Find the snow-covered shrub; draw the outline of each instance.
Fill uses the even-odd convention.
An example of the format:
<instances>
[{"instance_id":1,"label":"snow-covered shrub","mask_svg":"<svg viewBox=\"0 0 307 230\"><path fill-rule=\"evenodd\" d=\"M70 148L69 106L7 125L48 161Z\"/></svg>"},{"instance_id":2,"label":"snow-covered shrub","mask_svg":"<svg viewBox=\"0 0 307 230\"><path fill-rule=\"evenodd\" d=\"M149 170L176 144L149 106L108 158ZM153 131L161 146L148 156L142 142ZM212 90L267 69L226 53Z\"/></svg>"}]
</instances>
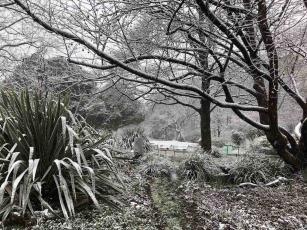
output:
<instances>
[{"instance_id":1,"label":"snow-covered shrub","mask_svg":"<svg viewBox=\"0 0 307 230\"><path fill-rule=\"evenodd\" d=\"M212 146L211 155L216 158L221 158L222 157L222 153L221 153L220 149L214 146Z\"/></svg>"},{"instance_id":2,"label":"snow-covered shrub","mask_svg":"<svg viewBox=\"0 0 307 230\"><path fill-rule=\"evenodd\" d=\"M156 177L171 177L174 172L176 171L175 168L176 168L174 164L167 158L158 156L154 154L150 154L149 156L145 157L142 163L141 164L141 168L140 172L142 175Z\"/></svg>"},{"instance_id":3,"label":"snow-covered shrub","mask_svg":"<svg viewBox=\"0 0 307 230\"><path fill-rule=\"evenodd\" d=\"M218 148L221 148L225 145L226 141L224 140L213 140L212 142L212 146L214 146Z\"/></svg>"},{"instance_id":4,"label":"snow-covered shrub","mask_svg":"<svg viewBox=\"0 0 307 230\"><path fill-rule=\"evenodd\" d=\"M252 129L248 129L245 133L246 140L247 139L251 141L255 140L254 139L263 135L263 131L259 130L260 129L250 128Z\"/></svg>"},{"instance_id":5,"label":"snow-covered shrub","mask_svg":"<svg viewBox=\"0 0 307 230\"><path fill-rule=\"evenodd\" d=\"M196 153L192 155L191 155L189 159L185 160L179 167L179 176L186 179L192 180L209 181L213 180L218 176L222 174L223 174L223 172L219 166L214 162L213 157L205 153Z\"/></svg>"},{"instance_id":6,"label":"snow-covered shrub","mask_svg":"<svg viewBox=\"0 0 307 230\"><path fill-rule=\"evenodd\" d=\"M273 159L268 157L264 157L252 155L246 155L239 161L236 164L229 172L229 177L232 182L237 183L249 182L254 183L265 183L269 182L273 180L279 176L290 176L290 167L285 165L281 160Z\"/></svg>"},{"instance_id":7,"label":"snow-covered shrub","mask_svg":"<svg viewBox=\"0 0 307 230\"><path fill-rule=\"evenodd\" d=\"M253 153L262 154L271 155L275 155L276 153L276 152L271 145L267 139L266 136L262 136L255 138L251 144L249 150L249 152Z\"/></svg>"},{"instance_id":8,"label":"snow-covered shrub","mask_svg":"<svg viewBox=\"0 0 307 230\"><path fill-rule=\"evenodd\" d=\"M149 141L142 128L133 128L131 129L125 129L123 133L118 141L118 144L121 148L126 149L133 149L133 146L136 139L140 137L143 139L145 153L151 151L152 147Z\"/></svg>"},{"instance_id":9,"label":"snow-covered shrub","mask_svg":"<svg viewBox=\"0 0 307 230\"><path fill-rule=\"evenodd\" d=\"M141 172L143 175L155 177L162 177L164 176L169 177L171 174L170 166L168 164L164 164L164 162L157 163L157 162L155 163L150 163L146 165L145 166L142 170Z\"/></svg>"}]
</instances>

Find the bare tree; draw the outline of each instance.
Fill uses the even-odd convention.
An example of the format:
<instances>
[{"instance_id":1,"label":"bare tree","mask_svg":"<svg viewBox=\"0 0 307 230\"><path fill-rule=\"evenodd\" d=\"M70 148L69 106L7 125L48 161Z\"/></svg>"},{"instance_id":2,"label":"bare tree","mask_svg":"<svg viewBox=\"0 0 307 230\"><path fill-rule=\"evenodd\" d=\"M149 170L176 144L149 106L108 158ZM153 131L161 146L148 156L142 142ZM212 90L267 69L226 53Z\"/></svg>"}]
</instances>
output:
<instances>
[{"instance_id":1,"label":"bare tree","mask_svg":"<svg viewBox=\"0 0 307 230\"><path fill-rule=\"evenodd\" d=\"M300 169L305 161L307 156L304 144L306 138L304 133L307 113L307 102L297 91L294 86L287 83L280 72L280 58L283 54L277 45L278 34L304 21L294 22L284 26L280 22L285 18L290 17L294 20L299 17L303 17L304 11L293 11L291 4L302 8L303 4L289 1L269 3L264 0L253 1L251 0L235 3L226 0L222 2L211 0L205 2L201 0L176 2L172 1L166 1L159 3L148 1L138 1L134 4L130 4L102 1L80 0L77 5L75 1L51 1L44 6L28 0L14 0L19 10L26 14L46 30L72 43L77 47L68 59L72 62L96 69L114 71L114 75L122 79L135 82L143 86L147 86L148 91L154 89L166 94L179 102L181 97L189 97L209 102L223 108L230 108L241 119L258 129L264 131L269 141L284 161L290 164L296 169ZM141 9L146 10L168 21L165 32L164 27L155 32L163 39L169 39L171 46L161 47L148 54L136 53L127 37L128 32L135 24L140 17L138 13ZM282 90L299 106L302 114L303 134L300 141L296 141L289 132L279 125L278 110L279 95ZM99 15L108 21L107 25L114 25L108 33L105 27L97 22L95 14L100 11ZM203 80L216 90L213 91L196 85ZM199 60L203 61L208 60L211 67L204 65L195 65ZM105 47L97 46L105 39L112 41ZM156 74L161 72L167 65L169 68L166 74ZM235 88L244 91L243 95L237 94ZM117 67L122 68L121 77L117 73ZM247 112L258 113L259 119ZM204 17L208 24L201 25ZM144 40L140 38L139 43L145 45ZM130 52L117 52L122 49ZM208 58L201 56L208 54ZM108 9L108 15L104 9ZM172 72L175 67L177 71Z\"/></svg>"},{"instance_id":2,"label":"bare tree","mask_svg":"<svg viewBox=\"0 0 307 230\"><path fill-rule=\"evenodd\" d=\"M56 44L52 38L48 39L43 39L45 32L41 30L41 28L24 14L24 13L16 8L16 4L12 1L8 0L2 0L0 3L0 59L1 66L0 69L1 79L6 78L11 75L16 65L18 65L24 58L29 56L29 53L34 53L47 47L51 47L55 48Z\"/></svg>"}]
</instances>

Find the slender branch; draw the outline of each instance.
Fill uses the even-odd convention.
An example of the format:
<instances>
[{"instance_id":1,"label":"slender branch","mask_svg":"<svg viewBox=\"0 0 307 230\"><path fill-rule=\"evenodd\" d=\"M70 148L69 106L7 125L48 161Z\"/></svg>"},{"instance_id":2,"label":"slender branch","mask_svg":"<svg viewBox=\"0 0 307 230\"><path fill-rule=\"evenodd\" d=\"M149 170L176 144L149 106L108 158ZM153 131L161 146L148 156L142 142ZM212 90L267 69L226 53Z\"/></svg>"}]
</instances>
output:
<instances>
[{"instance_id":1,"label":"slender branch","mask_svg":"<svg viewBox=\"0 0 307 230\"><path fill-rule=\"evenodd\" d=\"M267 108L256 106L249 106L241 105L237 103L233 103L223 102L217 100L208 94L197 87L189 85L176 83L165 80L166 79L157 78L154 76L140 70L134 68L117 59L98 49L90 43L83 39L75 35L63 30L53 27L42 20L38 17L27 7L19 0L14 0L14 2L32 18L35 22L39 24L47 30L54 33L72 40L86 47L94 53L110 62L111 64L116 65L129 72L145 79L153 81L173 88L180 89L186 91L191 91L198 94L204 98L221 107L226 108L234 108L246 111L252 111L267 112ZM196 0L197 2L201 2L200 6L206 10L207 16L212 18L212 13L208 13L207 8L202 1ZM235 39L234 40L234 45L236 42L236 46L242 47L241 43ZM228 35L232 38L234 38L234 34Z\"/></svg>"},{"instance_id":2,"label":"slender branch","mask_svg":"<svg viewBox=\"0 0 307 230\"><path fill-rule=\"evenodd\" d=\"M9 3L0 4L0 7L6 7L16 4L13 2Z\"/></svg>"}]
</instances>

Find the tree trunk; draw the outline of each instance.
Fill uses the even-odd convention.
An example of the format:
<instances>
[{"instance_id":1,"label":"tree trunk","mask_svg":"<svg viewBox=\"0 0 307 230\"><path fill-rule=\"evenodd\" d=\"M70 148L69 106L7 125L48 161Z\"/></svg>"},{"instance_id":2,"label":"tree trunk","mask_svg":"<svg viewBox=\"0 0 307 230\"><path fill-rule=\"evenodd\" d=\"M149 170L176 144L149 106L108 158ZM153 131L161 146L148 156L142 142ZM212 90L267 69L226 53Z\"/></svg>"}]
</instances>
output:
<instances>
[{"instance_id":1,"label":"tree trunk","mask_svg":"<svg viewBox=\"0 0 307 230\"><path fill-rule=\"evenodd\" d=\"M302 121L301 130L301 136L299 142L299 148L300 152L299 157L301 164L301 168L304 169L302 170L307 169L307 118Z\"/></svg>"},{"instance_id":2,"label":"tree trunk","mask_svg":"<svg viewBox=\"0 0 307 230\"><path fill-rule=\"evenodd\" d=\"M299 145L300 155L299 157L301 162L301 166L303 170L303 173L305 182L307 182L307 102L305 102L305 105L303 109L303 116L301 130L301 137L299 141Z\"/></svg>"},{"instance_id":3,"label":"tree trunk","mask_svg":"<svg viewBox=\"0 0 307 230\"><path fill-rule=\"evenodd\" d=\"M299 156L301 164L302 173L304 181L305 182L307 183L307 120L306 118L303 122L301 129L301 137L299 142L300 156Z\"/></svg>"},{"instance_id":4,"label":"tree trunk","mask_svg":"<svg viewBox=\"0 0 307 230\"><path fill-rule=\"evenodd\" d=\"M209 101L205 99L201 99L200 119L201 135L201 147L202 147L204 151L211 152L212 147L211 128L211 121L210 112L211 114L210 105L211 105L210 101ZM198 54L198 61L201 67L206 71L209 67L208 58L209 60L209 50L207 50L203 46L203 51L199 51ZM209 93L210 87L210 82L209 77L205 73L202 77L202 90L207 93ZM200 9L199 12L199 20L200 24L204 27L210 28L209 21L205 17L202 11ZM200 29L199 34L199 38L202 43L207 45L210 49L212 46L211 41L203 34Z\"/></svg>"},{"instance_id":5,"label":"tree trunk","mask_svg":"<svg viewBox=\"0 0 307 230\"><path fill-rule=\"evenodd\" d=\"M203 150L210 152L211 150L212 143L211 136L211 127L210 108L210 101L202 99L201 102L200 118L201 134L201 143L200 143Z\"/></svg>"}]
</instances>

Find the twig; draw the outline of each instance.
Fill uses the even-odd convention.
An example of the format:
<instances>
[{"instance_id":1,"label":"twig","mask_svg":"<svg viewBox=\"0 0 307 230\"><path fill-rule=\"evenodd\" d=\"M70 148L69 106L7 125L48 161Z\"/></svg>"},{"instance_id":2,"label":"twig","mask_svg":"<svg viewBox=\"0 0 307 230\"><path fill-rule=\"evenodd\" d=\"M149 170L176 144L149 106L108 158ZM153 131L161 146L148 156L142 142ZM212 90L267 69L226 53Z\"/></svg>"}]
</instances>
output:
<instances>
[{"instance_id":1,"label":"twig","mask_svg":"<svg viewBox=\"0 0 307 230\"><path fill-rule=\"evenodd\" d=\"M272 187L279 184L283 182L286 182L293 181L292 179L288 179L284 177L278 177L276 180L269 182L263 185L261 184L257 184L249 182L240 183L238 186L239 187Z\"/></svg>"}]
</instances>

